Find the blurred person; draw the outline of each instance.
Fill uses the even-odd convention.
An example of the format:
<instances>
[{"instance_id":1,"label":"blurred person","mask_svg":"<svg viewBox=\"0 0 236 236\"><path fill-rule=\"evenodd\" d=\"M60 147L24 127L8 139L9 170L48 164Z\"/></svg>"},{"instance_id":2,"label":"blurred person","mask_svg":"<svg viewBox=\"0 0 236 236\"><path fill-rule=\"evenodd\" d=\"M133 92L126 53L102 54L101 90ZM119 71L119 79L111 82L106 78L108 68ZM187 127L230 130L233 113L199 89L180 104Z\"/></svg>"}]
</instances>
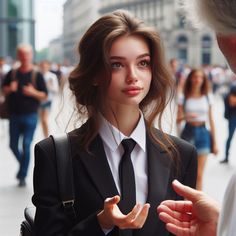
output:
<instances>
[{"instance_id":1,"label":"blurred person","mask_svg":"<svg viewBox=\"0 0 236 236\"><path fill-rule=\"evenodd\" d=\"M43 77L45 81L48 93L47 98L47 99L41 102L40 105L39 113L40 119L42 126L43 133L45 138L49 136L49 129L48 124L49 114L53 100L54 100L55 96L58 92L59 91L59 87L57 77L55 74L49 71L50 67L50 65L49 61L43 60L45 61L41 61L40 66L40 70L43 75Z\"/></svg>"},{"instance_id":2,"label":"blurred person","mask_svg":"<svg viewBox=\"0 0 236 236\"><path fill-rule=\"evenodd\" d=\"M203 180L203 175L205 167L208 154L212 151L216 155L218 151L218 148L216 142L215 128L212 111L213 98L209 91L209 84L208 79L206 75L202 69L193 69L189 74L186 79L184 88L183 93L178 95L177 125L180 123L185 122L185 125L182 131L180 136L184 139L192 144L197 148L198 156L198 168L197 183L196 187L198 190L202 190ZM210 130L207 129L206 125L209 120Z\"/></svg>"},{"instance_id":3,"label":"blurred person","mask_svg":"<svg viewBox=\"0 0 236 236\"><path fill-rule=\"evenodd\" d=\"M55 64L57 63L52 63L51 68L51 70L50 71L55 74L56 74L58 81L58 82L59 85L61 92L65 83L65 68L59 63Z\"/></svg>"},{"instance_id":4,"label":"blurred person","mask_svg":"<svg viewBox=\"0 0 236 236\"><path fill-rule=\"evenodd\" d=\"M235 219L236 217L236 171L230 180L225 193L222 207L220 210L217 203L200 191L196 191L185 186L178 185L174 184L176 192L190 201L179 202L163 203L158 210L160 212L164 212L159 217L167 224L166 226L167 230L178 236L190 235L193 236L230 236L235 235L236 229ZM208 25L215 31L219 47L224 55L230 67L235 74L236 72L236 19L236 0L227 1L229 0L181 0L186 13L188 14L188 18L197 26L199 23Z\"/></svg>"},{"instance_id":5,"label":"blurred person","mask_svg":"<svg viewBox=\"0 0 236 236\"><path fill-rule=\"evenodd\" d=\"M230 90L224 99L225 110L224 115L225 117L228 121L228 137L226 142L225 151L225 158L219 162L222 164L227 163L228 163L229 158L229 154L230 146L235 130L236 126L236 84L234 83L232 83Z\"/></svg>"},{"instance_id":6,"label":"blurred person","mask_svg":"<svg viewBox=\"0 0 236 236\"><path fill-rule=\"evenodd\" d=\"M0 57L0 90L1 92L2 83L3 85L3 80L5 76L10 69L10 66L5 62L5 58L4 57Z\"/></svg>"},{"instance_id":7,"label":"blurred person","mask_svg":"<svg viewBox=\"0 0 236 236\"><path fill-rule=\"evenodd\" d=\"M27 175L30 158L30 148L37 122L37 113L40 102L46 99L47 95L47 89L42 74L36 71L33 67L32 61L33 57L33 51L31 46L26 44L22 44L17 47L17 57L20 63L19 68L10 70L5 79L3 85L3 93L8 96L9 102L10 119L9 120L10 147L19 163L19 170L16 177L19 181L19 186L25 186L26 184L25 179Z\"/></svg>"},{"instance_id":8,"label":"blurred person","mask_svg":"<svg viewBox=\"0 0 236 236\"><path fill-rule=\"evenodd\" d=\"M157 220L156 208L162 200L169 198L176 199L176 195L171 188L171 182L175 176L191 187L195 187L197 169L196 150L192 145L180 139L164 133L161 128L161 118L167 103L173 83L165 62L162 41L157 31L146 25L127 11L120 10L104 15L93 23L83 36L79 45L80 61L69 77L69 84L76 101L79 117L85 115L85 123L79 128L68 133L71 149L75 195L74 211L77 217L72 223L65 214L60 198L58 186L56 164L56 154L51 136L35 145L34 192L32 200L36 207L35 228L35 235L94 235L98 236L135 235L143 236L170 235L161 221ZM160 129L154 128L154 121L158 114Z\"/></svg>"},{"instance_id":9,"label":"blurred person","mask_svg":"<svg viewBox=\"0 0 236 236\"><path fill-rule=\"evenodd\" d=\"M169 62L170 70L176 85L176 92L177 94L182 92L183 90L183 89L185 78L183 71L183 68L181 68L179 61L177 58L171 58Z\"/></svg>"}]
</instances>

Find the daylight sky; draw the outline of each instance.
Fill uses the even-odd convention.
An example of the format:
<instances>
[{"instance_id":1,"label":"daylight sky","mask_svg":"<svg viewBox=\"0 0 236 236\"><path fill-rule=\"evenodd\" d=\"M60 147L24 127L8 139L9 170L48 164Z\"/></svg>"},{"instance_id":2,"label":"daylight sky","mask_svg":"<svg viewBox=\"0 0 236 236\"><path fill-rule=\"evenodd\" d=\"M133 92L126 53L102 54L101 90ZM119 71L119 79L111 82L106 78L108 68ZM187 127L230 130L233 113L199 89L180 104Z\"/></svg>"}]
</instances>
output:
<instances>
[{"instance_id":1,"label":"daylight sky","mask_svg":"<svg viewBox=\"0 0 236 236\"><path fill-rule=\"evenodd\" d=\"M62 33L63 11L63 4L67 1L65 0L35 0L35 18L36 22L35 29L36 43L35 41L36 46L36 50L39 50L48 46L48 43L53 39L60 35Z\"/></svg>"}]
</instances>

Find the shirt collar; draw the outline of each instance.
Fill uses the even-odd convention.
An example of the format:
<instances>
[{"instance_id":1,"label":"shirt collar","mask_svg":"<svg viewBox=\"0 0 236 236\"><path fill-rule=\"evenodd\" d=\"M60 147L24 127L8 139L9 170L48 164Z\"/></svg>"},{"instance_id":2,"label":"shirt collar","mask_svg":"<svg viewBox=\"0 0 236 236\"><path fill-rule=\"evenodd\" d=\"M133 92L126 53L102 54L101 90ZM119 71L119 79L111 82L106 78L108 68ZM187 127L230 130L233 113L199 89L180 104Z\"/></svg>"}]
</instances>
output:
<instances>
[{"instance_id":1,"label":"shirt collar","mask_svg":"<svg viewBox=\"0 0 236 236\"><path fill-rule=\"evenodd\" d=\"M132 138L140 147L145 153L146 149L146 128L144 118L142 112L140 112L140 117L139 121L137 125L129 137L126 136L115 127L109 122L101 115L100 116L100 122L99 133L103 141L112 151L116 151L120 144L123 139L128 138Z\"/></svg>"}]
</instances>

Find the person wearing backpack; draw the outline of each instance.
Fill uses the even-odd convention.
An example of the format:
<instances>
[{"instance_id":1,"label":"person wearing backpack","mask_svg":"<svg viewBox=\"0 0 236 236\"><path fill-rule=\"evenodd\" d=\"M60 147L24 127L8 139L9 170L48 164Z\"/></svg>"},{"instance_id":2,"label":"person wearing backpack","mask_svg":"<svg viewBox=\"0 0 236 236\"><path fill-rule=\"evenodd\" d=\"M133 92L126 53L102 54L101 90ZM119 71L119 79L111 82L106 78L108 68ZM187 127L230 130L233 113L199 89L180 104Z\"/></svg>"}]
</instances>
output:
<instances>
[{"instance_id":1,"label":"person wearing backpack","mask_svg":"<svg viewBox=\"0 0 236 236\"><path fill-rule=\"evenodd\" d=\"M225 109L224 116L228 121L228 137L226 142L225 153L225 157L224 159L219 162L223 164L225 163L228 163L229 158L229 154L230 146L234 133L236 126L236 86L234 83L231 87L229 92L224 99Z\"/></svg>"},{"instance_id":2,"label":"person wearing backpack","mask_svg":"<svg viewBox=\"0 0 236 236\"><path fill-rule=\"evenodd\" d=\"M83 126L68 133L71 150L74 190L75 188L74 211L77 217L74 221L68 218L60 198L60 183L57 178L63 168L57 169L57 157L51 136L35 145L34 190L32 201L36 208L34 227L36 236L70 235L87 236L115 236L119 235L140 236L170 236L163 224L157 217L156 208L163 199L176 199L176 195L170 186L174 176L189 186L195 187L197 170L196 150L194 146L178 138L165 133L161 128L161 118L168 101L173 82L163 56L162 40L156 30L145 25L143 21L124 10L118 10L103 16L93 23L83 36L79 45L79 63L69 76L69 85L76 102L79 119L85 118ZM159 130L153 125L158 114ZM68 187L73 183L68 182Z\"/></svg>"},{"instance_id":3,"label":"person wearing backpack","mask_svg":"<svg viewBox=\"0 0 236 236\"><path fill-rule=\"evenodd\" d=\"M22 187L26 185L26 181L25 180L27 175L30 158L30 147L37 124L38 114L37 114L40 101L47 99L47 88L42 74L34 69L32 61L33 59L33 51L31 46L26 44L22 44L17 47L17 56L20 63L19 68L10 70L6 76L3 85L3 91L4 95L8 96L9 116L10 114L9 123L10 147L16 158L19 164L19 169L16 176L19 182L19 186Z\"/></svg>"}]
</instances>

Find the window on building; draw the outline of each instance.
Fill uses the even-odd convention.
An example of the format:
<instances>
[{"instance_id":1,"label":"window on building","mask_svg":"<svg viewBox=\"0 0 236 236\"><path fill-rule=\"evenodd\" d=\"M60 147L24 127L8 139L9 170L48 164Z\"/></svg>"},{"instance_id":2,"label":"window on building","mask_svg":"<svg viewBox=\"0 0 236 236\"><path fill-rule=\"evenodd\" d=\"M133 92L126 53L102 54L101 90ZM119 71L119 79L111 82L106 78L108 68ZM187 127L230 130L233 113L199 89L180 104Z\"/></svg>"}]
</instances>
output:
<instances>
[{"instance_id":1,"label":"window on building","mask_svg":"<svg viewBox=\"0 0 236 236\"><path fill-rule=\"evenodd\" d=\"M19 13L18 12L18 5L17 0L9 0L8 3L8 17L17 17Z\"/></svg>"},{"instance_id":2,"label":"window on building","mask_svg":"<svg viewBox=\"0 0 236 236\"><path fill-rule=\"evenodd\" d=\"M203 36L201 40L202 56L202 64L205 65L211 64L211 52L212 40L210 36L208 35L204 35L206 36Z\"/></svg>"},{"instance_id":3,"label":"window on building","mask_svg":"<svg viewBox=\"0 0 236 236\"><path fill-rule=\"evenodd\" d=\"M184 35L180 35L179 37L178 35L177 41L177 45L178 49L177 53L178 57L181 61L182 63L186 63L188 58L188 38Z\"/></svg>"},{"instance_id":4,"label":"window on building","mask_svg":"<svg viewBox=\"0 0 236 236\"><path fill-rule=\"evenodd\" d=\"M178 27L180 28L184 28L185 26L185 17L182 15L178 15Z\"/></svg>"}]
</instances>

